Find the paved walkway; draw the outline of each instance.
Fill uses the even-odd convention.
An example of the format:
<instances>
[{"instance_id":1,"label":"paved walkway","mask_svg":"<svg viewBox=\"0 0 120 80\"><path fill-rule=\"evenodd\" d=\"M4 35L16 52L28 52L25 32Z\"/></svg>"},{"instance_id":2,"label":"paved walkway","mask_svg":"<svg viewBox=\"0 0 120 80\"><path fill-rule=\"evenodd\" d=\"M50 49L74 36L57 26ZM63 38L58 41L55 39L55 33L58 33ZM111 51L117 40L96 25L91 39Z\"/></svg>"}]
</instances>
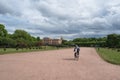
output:
<instances>
[{"instance_id":1,"label":"paved walkway","mask_svg":"<svg viewBox=\"0 0 120 80\"><path fill-rule=\"evenodd\" d=\"M4 55L0 55L0 80L120 80L120 66L110 64L104 61L99 57L94 48L81 48L80 57L79 61L75 61L73 57L73 49L67 49L50 51L32 52L28 53L10 54Z\"/></svg>"}]
</instances>

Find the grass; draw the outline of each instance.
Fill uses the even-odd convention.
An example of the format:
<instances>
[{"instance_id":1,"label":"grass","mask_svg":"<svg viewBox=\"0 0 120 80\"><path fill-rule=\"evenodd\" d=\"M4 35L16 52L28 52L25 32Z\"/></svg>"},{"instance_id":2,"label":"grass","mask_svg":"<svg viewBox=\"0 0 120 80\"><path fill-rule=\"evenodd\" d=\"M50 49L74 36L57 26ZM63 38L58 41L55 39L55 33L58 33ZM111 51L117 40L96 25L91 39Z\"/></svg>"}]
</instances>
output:
<instances>
[{"instance_id":1,"label":"grass","mask_svg":"<svg viewBox=\"0 0 120 80\"><path fill-rule=\"evenodd\" d=\"M43 46L39 49L40 48L33 48L29 49L25 48L21 49L20 47L17 51L16 48L6 48L5 52L4 49L5 48L0 48L0 55L5 54L18 53L27 52L40 51L53 50L58 49L56 47L46 46L47 47Z\"/></svg>"},{"instance_id":2,"label":"grass","mask_svg":"<svg viewBox=\"0 0 120 80\"><path fill-rule=\"evenodd\" d=\"M101 48L99 49L100 50L96 49L100 56L106 61L110 63L120 65L120 52L119 52L116 50L105 48Z\"/></svg>"}]
</instances>

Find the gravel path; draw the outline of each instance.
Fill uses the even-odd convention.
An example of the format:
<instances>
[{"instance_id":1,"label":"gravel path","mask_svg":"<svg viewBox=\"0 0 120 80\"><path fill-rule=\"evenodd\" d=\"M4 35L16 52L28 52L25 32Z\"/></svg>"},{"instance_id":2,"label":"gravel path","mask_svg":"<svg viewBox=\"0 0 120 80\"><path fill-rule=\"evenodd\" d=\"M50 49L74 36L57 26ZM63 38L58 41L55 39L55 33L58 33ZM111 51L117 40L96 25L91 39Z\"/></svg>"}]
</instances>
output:
<instances>
[{"instance_id":1,"label":"gravel path","mask_svg":"<svg viewBox=\"0 0 120 80\"><path fill-rule=\"evenodd\" d=\"M99 57L94 48L81 48L79 61L75 61L73 55L73 49L66 49L49 51L33 52L28 53L10 54L4 55L0 55L0 80L120 80L120 66L110 64L104 61Z\"/></svg>"}]
</instances>

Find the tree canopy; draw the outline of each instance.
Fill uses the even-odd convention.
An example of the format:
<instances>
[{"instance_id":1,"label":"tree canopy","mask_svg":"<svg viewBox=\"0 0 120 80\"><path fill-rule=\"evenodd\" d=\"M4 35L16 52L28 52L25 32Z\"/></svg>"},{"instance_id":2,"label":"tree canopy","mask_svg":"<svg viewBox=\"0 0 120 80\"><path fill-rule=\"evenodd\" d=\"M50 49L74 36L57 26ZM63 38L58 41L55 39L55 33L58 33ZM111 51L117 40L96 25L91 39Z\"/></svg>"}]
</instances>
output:
<instances>
[{"instance_id":1,"label":"tree canopy","mask_svg":"<svg viewBox=\"0 0 120 80\"><path fill-rule=\"evenodd\" d=\"M119 47L120 47L120 35L116 34L111 34L107 36L107 46L110 47L114 48Z\"/></svg>"},{"instance_id":2,"label":"tree canopy","mask_svg":"<svg viewBox=\"0 0 120 80\"><path fill-rule=\"evenodd\" d=\"M21 29L15 30L13 34L8 34L7 30L6 30L4 25L2 24L0 24L0 47L28 47L35 46L37 42L38 43L40 41L41 41L39 37L36 38L30 35L29 33L24 30L19 30Z\"/></svg>"},{"instance_id":3,"label":"tree canopy","mask_svg":"<svg viewBox=\"0 0 120 80\"><path fill-rule=\"evenodd\" d=\"M2 24L0 24L0 37L6 37L8 33L7 34L7 30L6 30L4 25Z\"/></svg>"}]
</instances>

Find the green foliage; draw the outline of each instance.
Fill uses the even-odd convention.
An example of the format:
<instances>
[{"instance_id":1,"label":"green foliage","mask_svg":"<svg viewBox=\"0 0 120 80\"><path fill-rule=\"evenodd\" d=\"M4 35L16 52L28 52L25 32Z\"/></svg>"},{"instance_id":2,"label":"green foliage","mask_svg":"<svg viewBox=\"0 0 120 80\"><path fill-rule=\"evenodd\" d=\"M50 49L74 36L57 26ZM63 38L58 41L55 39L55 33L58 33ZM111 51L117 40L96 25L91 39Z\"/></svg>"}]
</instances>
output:
<instances>
[{"instance_id":1,"label":"green foliage","mask_svg":"<svg viewBox=\"0 0 120 80\"><path fill-rule=\"evenodd\" d=\"M35 37L32 36L27 32L23 30L17 30L12 34L8 34L6 28L5 30L5 26L1 24L0 25L0 47L15 47L19 48L30 47L37 46L35 45L39 42L40 43L41 39L40 41L40 37L35 38ZM42 45L38 45L40 46Z\"/></svg>"},{"instance_id":2,"label":"green foliage","mask_svg":"<svg viewBox=\"0 0 120 80\"><path fill-rule=\"evenodd\" d=\"M105 37L103 38L77 38L73 40L73 43L81 46L86 46L91 47L89 46L94 46L98 45L102 47L106 46L106 38Z\"/></svg>"},{"instance_id":3,"label":"green foliage","mask_svg":"<svg viewBox=\"0 0 120 80\"><path fill-rule=\"evenodd\" d=\"M113 48L118 48L119 47L120 49L120 35L116 34L111 34L107 36L107 46Z\"/></svg>"},{"instance_id":4,"label":"green foliage","mask_svg":"<svg viewBox=\"0 0 120 80\"><path fill-rule=\"evenodd\" d=\"M8 35L7 30L6 30L4 25L2 24L0 24L0 47L6 47L8 41L7 36Z\"/></svg>"},{"instance_id":5,"label":"green foliage","mask_svg":"<svg viewBox=\"0 0 120 80\"><path fill-rule=\"evenodd\" d=\"M23 30L16 30L13 35L13 39L19 39L30 40L31 42L32 39L30 34Z\"/></svg>"},{"instance_id":6,"label":"green foliage","mask_svg":"<svg viewBox=\"0 0 120 80\"><path fill-rule=\"evenodd\" d=\"M40 37L37 37L37 41L40 41Z\"/></svg>"},{"instance_id":7,"label":"green foliage","mask_svg":"<svg viewBox=\"0 0 120 80\"><path fill-rule=\"evenodd\" d=\"M2 24L0 24L0 37L6 37L8 33L7 34L7 30L6 30L4 25Z\"/></svg>"}]
</instances>

